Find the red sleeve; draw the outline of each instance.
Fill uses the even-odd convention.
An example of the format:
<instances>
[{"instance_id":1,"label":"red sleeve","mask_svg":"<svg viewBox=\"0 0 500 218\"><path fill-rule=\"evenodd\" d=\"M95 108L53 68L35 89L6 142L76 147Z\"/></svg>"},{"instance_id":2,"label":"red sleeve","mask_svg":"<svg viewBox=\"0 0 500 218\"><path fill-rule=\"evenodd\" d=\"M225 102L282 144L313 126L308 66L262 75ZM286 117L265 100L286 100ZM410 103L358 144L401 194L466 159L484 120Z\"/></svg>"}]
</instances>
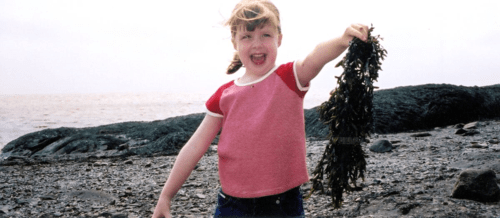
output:
<instances>
[{"instance_id":1,"label":"red sleeve","mask_svg":"<svg viewBox=\"0 0 500 218\"><path fill-rule=\"evenodd\" d=\"M290 62L280 66L276 71L276 72L289 88L302 98L304 97L307 92L309 88L309 84L306 85L306 87L302 87L298 81L296 75L294 65L295 62Z\"/></svg>"},{"instance_id":2,"label":"red sleeve","mask_svg":"<svg viewBox=\"0 0 500 218\"><path fill-rule=\"evenodd\" d=\"M234 84L234 80L230 82L225 84L218 89L208 100L205 105L210 115L221 117L223 116L223 113L220 107L220 104L219 104L223 91Z\"/></svg>"}]
</instances>

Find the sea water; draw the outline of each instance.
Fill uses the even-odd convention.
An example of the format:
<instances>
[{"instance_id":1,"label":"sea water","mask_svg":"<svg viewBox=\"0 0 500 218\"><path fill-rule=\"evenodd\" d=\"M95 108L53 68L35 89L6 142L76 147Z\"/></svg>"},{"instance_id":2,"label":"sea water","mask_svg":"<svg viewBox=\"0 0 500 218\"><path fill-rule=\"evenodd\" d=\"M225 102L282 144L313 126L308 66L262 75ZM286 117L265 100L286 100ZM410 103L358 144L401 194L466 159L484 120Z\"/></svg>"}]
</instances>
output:
<instances>
[{"instance_id":1,"label":"sea water","mask_svg":"<svg viewBox=\"0 0 500 218\"><path fill-rule=\"evenodd\" d=\"M148 93L113 93L111 94L68 94L32 95L0 95L0 149L4 147L7 143L25 134L51 128L68 127L90 127L108 124L131 121L147 121L162 120L171 117L206 111L204 104L211 94ZM312 95L306 96L303 108L310 108L319 105L325 98Z\"/></svg>"}]
</instances>

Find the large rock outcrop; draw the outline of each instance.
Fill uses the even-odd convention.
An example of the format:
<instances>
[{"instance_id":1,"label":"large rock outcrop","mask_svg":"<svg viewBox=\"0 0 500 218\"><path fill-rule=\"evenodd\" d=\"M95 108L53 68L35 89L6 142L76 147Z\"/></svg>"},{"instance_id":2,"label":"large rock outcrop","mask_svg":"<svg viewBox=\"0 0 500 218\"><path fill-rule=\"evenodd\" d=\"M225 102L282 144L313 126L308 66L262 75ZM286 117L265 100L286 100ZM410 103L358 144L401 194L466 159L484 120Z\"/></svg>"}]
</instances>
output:
<instances>
[{"instance_id":1,"label":"large rock outcrop","mask_svg":"<svg viewBox=\"0 0 500 218\"><path fill-rule=\"evenodd\" d=\"M204 114L200 113L149 122L129 122L106 125L88 128L65 128L49 129L27 134L7 144L2 150L1 159L58 157L71 155L84 157L93 156L101 157L123 155L151 155L155 154L168 155L176 154L189 138L203 119ZM430 85L411 86L375 91L374 96L374 132L383 134L426 129L473 121L500 117L500 85L481 87L469 87L440 84L428 84ZM324 138L328 133L328 128L319 119L317 108L305 110L306 134L309 138Z\"/></svg>"},{"instance_id":2,"label":"large rock outcrop","mask_svg":"<svg viewBox=\"0 0 500 218\"><path fill-rule=\"evenodd\" d=\"M481 87L469 87L444 84L429 84L425 85L398 87L397 88L375 91L373 100L374 108L373 114L374 118L373 132L382 134L431 129L435 127L441 127L455 124L500 117L500 84L496 85ZM309 137L323 137L328 133L328 129L318 118L319 116L316 108L305 111L306 123L306 132Z\"/></svg>"},{"instance_id":3,"label":"large rock outcrop","mask_svg":"<svg viewBox=\"0 0 500 218\"><path fill-rule=\"evenodd\" d=\"M87 156L81 154L91 154L95 156L149 155L157 154L168 155L176 154L194 132L204 116L203 113L189 115L170 118L164 120L149 122L126 122L86 128L69 128L63 127L55 129L47 129L40 131L27 134L7 144L2 150L1 156L5 158L28 157L34 158L57 157L68 155L72 155L79 158Z\"/></svg>"}]
</instances>

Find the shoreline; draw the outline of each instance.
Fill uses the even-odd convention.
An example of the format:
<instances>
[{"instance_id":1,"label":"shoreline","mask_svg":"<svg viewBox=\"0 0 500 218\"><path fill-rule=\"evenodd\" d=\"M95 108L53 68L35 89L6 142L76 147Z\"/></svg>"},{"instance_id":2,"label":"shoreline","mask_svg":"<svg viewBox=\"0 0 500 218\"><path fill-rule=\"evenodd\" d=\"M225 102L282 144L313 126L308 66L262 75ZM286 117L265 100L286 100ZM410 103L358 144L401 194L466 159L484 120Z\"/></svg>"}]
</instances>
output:
<instances>
[{"instance_id":1,"label":"shoreline","mask_svg":"<svg viewBox=\"0 0 500 218\"><path fill-rule=\"evenodd\" d=\"M461 171L472 168L476 169L486 165L497 172L497 184L500 184L500 144L490 141L500 134L500 120L478 122L477 130L481 133L473 136L463 136L455 134L456 129L452 126L422 132L423 137L412 137L413 133L375 134L370 138L371 142L362 146L367 156L367 170L364 181L357 181L362 190L344 194L344 203L341 209L335 210L330 206L331 197L316 192L310 199L303 201L307 217L480 217L500 217L500 202L483 203L471 200L452 198L451 193ZM107 217L112 216L131 217L150 217L155 206L162 188L174 162L176 156L132 156L126 157L49 162L45 163L29 163L7 166L0 166L0 206L0 215L27 217L34 215L44 215L48 217ZM172 203L172 216L177 217L211 217L216 204L217 191L220 187L218 179L216 145L212 145L183 185ZM324 151L327 141L308 141L306 158L310 175ZM394 147L391 152L381 153L372 152L368 148L371 143L380 139L390 140ZM309 182L301 186L301 191L306 192L312 186ZM486 144L487 148L475 147L476 144Z\"/></svg>"},{"instance_id":2,"label":"shoreline","mask_svg":"<svg viewBox=\"0 0 500 218\"><path fill-rule=\"evenodd\" d=\"M113 93L109 94L51 94L45 95L41 94L21 95L0 95L0 115L0 154L2 148L11 141L16 139L26 134L47 129L66 127L74 128L93 127L122 122L133 122L162 120L173 117L205 112L204 102L210 97L203 94L180 94L158 93ZM312 96L304 104L304 108L315 107L323 101Z\"/></svg>"}]
</instances>

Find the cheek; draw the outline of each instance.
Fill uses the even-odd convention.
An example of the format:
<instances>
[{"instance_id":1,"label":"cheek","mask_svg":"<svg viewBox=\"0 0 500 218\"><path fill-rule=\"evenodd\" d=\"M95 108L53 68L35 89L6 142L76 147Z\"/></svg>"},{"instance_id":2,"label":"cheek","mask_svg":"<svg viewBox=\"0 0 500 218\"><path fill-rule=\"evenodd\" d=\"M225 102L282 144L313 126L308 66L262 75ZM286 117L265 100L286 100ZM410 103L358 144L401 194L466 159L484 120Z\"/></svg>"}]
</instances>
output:
<instances>
[{"instance_id":1,"label":"cheek","mask_svg":"<svg viewBox=\"0 0 500 218\"><path fill-rule=\"evenodd\" d=\"M240 51L244 51L249 49L251 46L246 43L242 42L238 42L238 44L236 46L236 50Z\"/></svg>"},{"instance_id":2,"label":"cheek","mask_svg":"<svg viewBox=\"0 0 500 218\"><path fill-rule=\"evenodd\" d=\"M274 41L271 41L267 43L264 44L266 45L264 45L269 52L273 53L277 53L278 46L277 42L273 40Z\"/></svg>"}]
</instances>

